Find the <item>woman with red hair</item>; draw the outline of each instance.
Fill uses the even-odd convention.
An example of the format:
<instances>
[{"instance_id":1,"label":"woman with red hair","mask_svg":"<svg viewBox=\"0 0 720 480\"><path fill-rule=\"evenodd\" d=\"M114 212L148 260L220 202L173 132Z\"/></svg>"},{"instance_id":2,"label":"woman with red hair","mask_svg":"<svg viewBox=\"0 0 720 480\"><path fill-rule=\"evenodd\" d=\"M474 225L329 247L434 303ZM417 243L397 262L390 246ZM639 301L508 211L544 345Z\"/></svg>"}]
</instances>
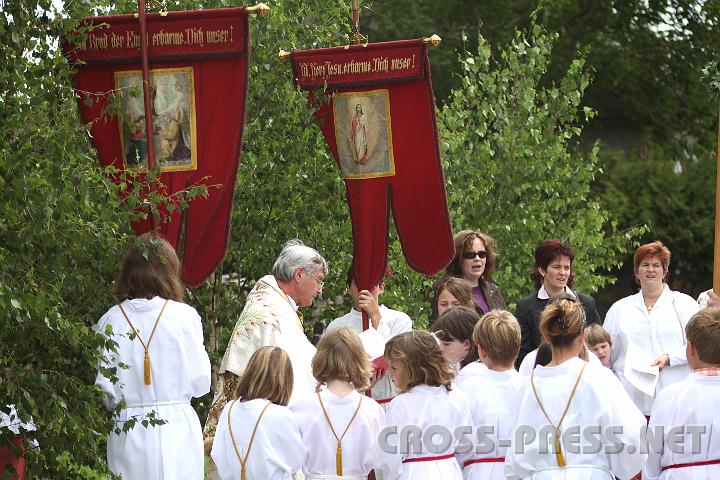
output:
<instances>
[{"instance_id":1,"label":"woman with red hair","mask_svg":"<svg viewBox=\"0 0 720 480\"><path fill-rule=\"evenodd\" d=\"M635 403L645 416L649 416L655 395L665 387L682 380L690 373L685 353L685 326L698 309L698 305L694 299L680 292L672 291L666 283L670 261L671 253L661 242L656 241L639 247L634 256L634 275L640 286L640 292L615 302L607 313L604 327L610 335L613 347L611 366ZM645 393L632 384L626 375L632 369L648 368L658 366L660 370L657 384L652 395Z\"/></svg>"},{"instance_id":2,"label":"woman with red hair","mask_svg":"<svg viewBox=\"0 0 720 480\"><path fill-rule=\"evenodd\" d=\"M541 342L540 325L540 317L551 297L566 294L580 301L585 312L587 323L603 323L596 307L593 297L573 291L574 277L572 267L575 254L570 246L557 240L545 240L538 245L535 251L535 265L531 274L535 288L535 292L520 299L517 304L515 314L521 328L521 346L516 362L516 367L520 366L525 356L538 348Z\"/></svg>"}]
</instances>

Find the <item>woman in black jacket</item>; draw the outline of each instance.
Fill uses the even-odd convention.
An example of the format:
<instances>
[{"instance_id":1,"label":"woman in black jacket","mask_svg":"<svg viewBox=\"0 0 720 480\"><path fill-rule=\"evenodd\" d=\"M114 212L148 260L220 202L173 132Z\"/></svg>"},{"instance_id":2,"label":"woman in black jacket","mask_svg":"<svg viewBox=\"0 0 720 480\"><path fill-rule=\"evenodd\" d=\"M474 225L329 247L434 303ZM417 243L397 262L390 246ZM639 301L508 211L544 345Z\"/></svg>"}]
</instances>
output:
<instances>
[{"instance_id":1,"label":"woman in black jacket","mask_svg":"<svg viewBox=\"0 0 720 480\"><path fill-rule=\"evenodd\" d=\"M570 295L580 300L585 312L587 324L594 323L603 324L596 307L593 297L573 291L573 282L572 263L575 256L570 246L557 240L545 240L535 249L535 265L531 273L536 291L531 294L520 299L517 304L515 314L521 328L521 344L515 367L520 365L524 357L539 346L541 341L539 326L540 315L551 297L562 294Z\"/></svg>"}]
</instances>

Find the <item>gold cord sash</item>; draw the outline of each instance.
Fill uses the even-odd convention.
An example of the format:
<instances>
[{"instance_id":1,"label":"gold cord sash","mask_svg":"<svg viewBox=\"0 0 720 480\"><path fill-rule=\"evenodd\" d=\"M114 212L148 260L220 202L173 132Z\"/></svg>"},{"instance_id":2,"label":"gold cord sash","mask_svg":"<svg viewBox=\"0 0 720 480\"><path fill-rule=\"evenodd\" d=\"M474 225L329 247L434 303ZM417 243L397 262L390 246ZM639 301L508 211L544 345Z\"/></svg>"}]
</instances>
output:
<instances>
[{"instance_id":1,"label":"gold cord sash","mask_svg":"<svg viewBox=\"0 0 720 480\"><path fill-rule=\"evenodd\" d=\"M232 430L231 421L231 414L233 406L237 403L237 399L230 404L228 411L228 428L234 449L241 466L241 480L246 480L246 465L253 442L260 422L265 412L272 402L267 403L261 412L256 422L251 435L244 459L242 457L239 452Z\"/></svg>"},{"instance_id":2,"label":"gold cord sash","mask_svg":"<svg viewBox=\"0 0 720 480\"><path fill-rule=\"evenodd\" d=\"M565 467L567 463L561 447L560 432L562 423L569 409L572 400L576 392L580 380L587 364L585 361L577 378L563 413L556 427L555 426L543 406L535 386L534 377L535 370L534 369L531 375L531 383L535 397L541 410L552 427L555 428L555 440L554 438L555 453L558 466Z\"/></svg>"},{"instance_id":3,"label":"gold cord sash","mask_svg":"<svg viewBox=\"0 0 720 480\"><path fill-rule=\"evenodd\" d=\"M170 300L166 300L158 316L155 321L154 325L147 343L144 342L139 333L130 320L121 304L118 305L127 322L141 343L144 349L144 381L145 385L151 385L151 367L149 355L149 346L155 332L160 319L169 301Z\"/></svg>"},{"instance_id":4,"label":"gold cord sash","mask_svg":"<svg viewBox=\"0 0 720 480\"><path fill-rule=\"evenodd\" d=\"M341 442L358 413L364 396L360 394L360 399L357 407L354 413L340 437L337 435L321 398L321 393L317 392L318 399L320 403L321 407L332 433L337 441L336 460L336 476L343 476L342 446Z\"/></svg>"}]
</instances>

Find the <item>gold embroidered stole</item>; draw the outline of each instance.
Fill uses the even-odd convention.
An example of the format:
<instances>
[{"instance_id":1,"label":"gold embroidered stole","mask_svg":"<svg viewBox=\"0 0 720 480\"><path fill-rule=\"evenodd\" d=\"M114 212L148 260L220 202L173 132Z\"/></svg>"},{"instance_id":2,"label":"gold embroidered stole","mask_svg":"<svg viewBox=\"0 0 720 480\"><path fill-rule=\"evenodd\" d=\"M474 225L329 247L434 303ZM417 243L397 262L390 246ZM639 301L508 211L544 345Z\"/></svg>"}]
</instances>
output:
<instances>
[{"instance_id":1,"label":"gold embroidered stole","mask_svg":"<svg viewBox=\"0 0 720 480\"><path fill-rule=\"evenodd\" d=\"M144 381L145 385L151 385L151 367L149 355L149 346L155 332L160 319L169 301L170 300L166 300L156 319L154 325L147 343L142 339L139 333L130 320L121 304L118 305L127 322L142 345L144 349Z\"/></svg>"},{"instance_id":2,"label":"gold embroidered stole","mask_svg":"<svg viewBox=\"0 0 720 480\"><path fill-rule=\"evenodd\" d=\"M271 285L265 282L263 282L271 288L279 292L282 298L287 301L291 308L293 307L293 303L290 298L288 294L286 293L279 287L276 289ZM298 318L298 322L301 330L304 330L304 315L298 308L294 308L296 314Z\"/></svg>"},{"instance_id":3,"label":"gold embroidered stole","mask_svg":"<svg viewBox=\"0 0 720 480\"><path fill-rule=\"evenodd\" d=\"M336 475L341 476L343 475L342 446L342 440L359 412L364 395L360 395L360 399L357 407L354 413L340 437L337 435L321 398L321 394L318 390L317 394L322 410L333 435L337 441L336 460Z\"/></svg>"},{"instance_id":4,"label":"gold embroidered stole","mask_svg":"<svg viewBox=\"0 0 720 480\"><path fill-rule=\"evenodd\" d=\"M246 465L255 436L260 422L265 412L272 402L267 403L261 412L256 422L252 432L244 458L240 454L232 430L231 413L233 407L238 400L234 400L228 408L228 429L235 452L241 466L241 480L246 480Z\"/></svg>"},{"instance_id":5,"label":"gold embroidered stole","mask_svg":"<svg viewBox=\"0 0 720 480\"><path fill-rule=\"evenodd\" d=\"M551 420L542 403L537 392L534 380L535 369L531 375L531 383L536 400L541 410L550 424L555 430L555 437L554 442L556 459L559 467L564 467L567 465L565 457L562 451L560 438L561 426L564 419L569 409L572 400L576 392L580 380L587 364L587 362L585 362L577 378L563 413L556 427Z\"/></svg>"}]
</instances>

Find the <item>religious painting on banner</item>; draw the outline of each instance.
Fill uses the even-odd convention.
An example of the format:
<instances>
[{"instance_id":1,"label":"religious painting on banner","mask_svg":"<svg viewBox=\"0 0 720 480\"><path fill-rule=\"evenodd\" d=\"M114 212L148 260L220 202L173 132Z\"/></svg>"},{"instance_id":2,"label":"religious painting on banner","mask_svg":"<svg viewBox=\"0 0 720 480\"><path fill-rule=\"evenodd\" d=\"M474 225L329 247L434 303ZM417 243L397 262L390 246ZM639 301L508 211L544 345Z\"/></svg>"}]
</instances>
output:
<instances>
[{"instance_id":1,"label":"religious painting on banner","mask_svg":"<svg viewBox=\"0 0 720 480\"><path fill-rule=\"evenodd\" d=\"M147 30L153 146L164 194L171 196L193 185L220 185L210 189L208 198L195 198L183 215L180 209L162 211L165 220L158 229L183 256L183 281L190 286L198 286L208 278L225 258L230 232L230 220L246 110L250 48L247 7L147 14ZM86 18L82 27L64 43L65 54L76 67L73 81L82 120L90 126L90 135L103 167L138 172L137 181L144 181L148 166L148 155L140 46L140 22L133 14ZM145 233L153 227L150 219L131 225L137 234ZM113 176L113 181L120 181L120 176Z\"/></svg>"},{"instance_id":2,"label":"religious painting on banner","mask_svg":"<svg viewBox=\"0 0 720 480\"><path fill-rule=\"evenodd\" d=\"M158 163L163 171L197 170L197 150L196 115L194 103L194 77L192 67L171 69L151 69L151 98L153 102L153 136ZM119 123L123 157L126 168L141 170L148 167L144 104L142 95L123 95L121 99L126 118ZM115 92L142 91L142 71L129 71L115 72Z\"/></svg>"},{"instance_id":3,"label":"religious painting on banner","mask_svg":"<svg viewBox=\"0 0 720 480\"><path fill-rule=\"evenodd\" d=\"M427 275L436 274L447 266L454 256L454 247L439 149L427 46L423 39L290 52L295 83L308 92L317 104L316 114L322 131L344 179L352 218L354 247L354 269L359 288L371 288L382 279L387 265L389 214L391 209L405 257L411 267Z\"/></svg>"}]
</instances>

